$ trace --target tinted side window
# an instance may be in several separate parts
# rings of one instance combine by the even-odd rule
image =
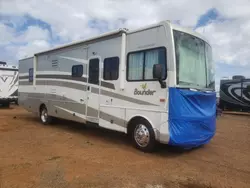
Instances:
[[[142,52],[136,52],[138,53],[133,53],[129,54],[128,63],[128,68],[127,66],[128,72],[128,80],[134,81],[137,80],[143,80],[143,71],[144,57],[144,53]]]
[[[29,71],[29,82],[33,82],[33,68],[30,68]]]
[[[82,77],[83,73],[83,65],[76,65],[72,66],[72,77]]]
[[[105,58],[104,61],[104,66],[103,79],[106,80],[117,80],[119,76],[119,57],[111,57],[109,58]]]
[[[163,66],[163,76],[162,74],[163,79],[165,79],[167,74],[166,67],[167,62],[166,61],[166,49],[164,48],[158,48],[156,49],[150,49],[137,52],[135,52],[129,53],[128,57],[127,68],[127,80],[130,81],[138,81],[151,80],[155,80],[157,79],[153,79],[153,74],[152,76],[153,69],[153,65],[156,64],[162,64]]]

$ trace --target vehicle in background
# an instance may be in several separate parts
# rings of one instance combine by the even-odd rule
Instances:
[[[5,62],[0,61],[0,106],[9,107],[10,103],[14,102],[17,103],[18,103],[18,68],[15,66],[9,65]]]
[[[220,80],[220,93],[219,108],[220,108],[225,111],[225,110],[234,111],[250,112],[250,79],[244,77],[244,76],[237,75],[232,77],[232,79],[224,79]]]
[[[19,104],[29,111],[39,114],[42,124],[48,124],[56,117],[86,123],[96,124],[105,128],[130,134],[135,146],[142,151],[153,151],[157,142],[163,143],[189,149],[208,143],[215,134],[216,118],[216,98],[214,76],[214,70],[211,47],[206,39],[193,31],[173,24],[168,21],[163,21],[158,23],[131,31],[122,29],[95,37],[34,54],[34,56],[19,61]]]

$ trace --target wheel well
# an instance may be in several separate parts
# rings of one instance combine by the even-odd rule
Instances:
[[[39,108],[39,112],[41,112],[42,108],[46,107],[46,105],[45,104],[41,104]]]
[[[131,135],[132,131],[133,131],[133,127],[135,122],[138,121],[143,120],[141,119],[148,121],[148,120],[140,116],[136,116],[132,118],[127,124],[127,134],[130,135]]]

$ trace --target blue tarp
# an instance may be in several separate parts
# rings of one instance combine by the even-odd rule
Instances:
[[[190,149],[208,143],[214,135],[216,130],[216,95],[214,91],[210,93],[199,91],[192,91],[188,89],[173,88],[169,88],[169,130],[170,138],[169,145],[179,146],[186,149]]]

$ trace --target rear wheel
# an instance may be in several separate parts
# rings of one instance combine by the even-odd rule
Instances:
[[[50,124],[52,120],[52,117],[48,115],[48,113],[47,109],[45,105],[43,105],[40,110],[40,118],[41,122],[45,125]]]
[[[135,121],[133,126],[134,128],[132,132],[132,139],[134,144],[136,148],[144,152],[153,152],[155,148],[156,143],[154,130],[153,129],[150,123],[144,119],[140,119]]]

